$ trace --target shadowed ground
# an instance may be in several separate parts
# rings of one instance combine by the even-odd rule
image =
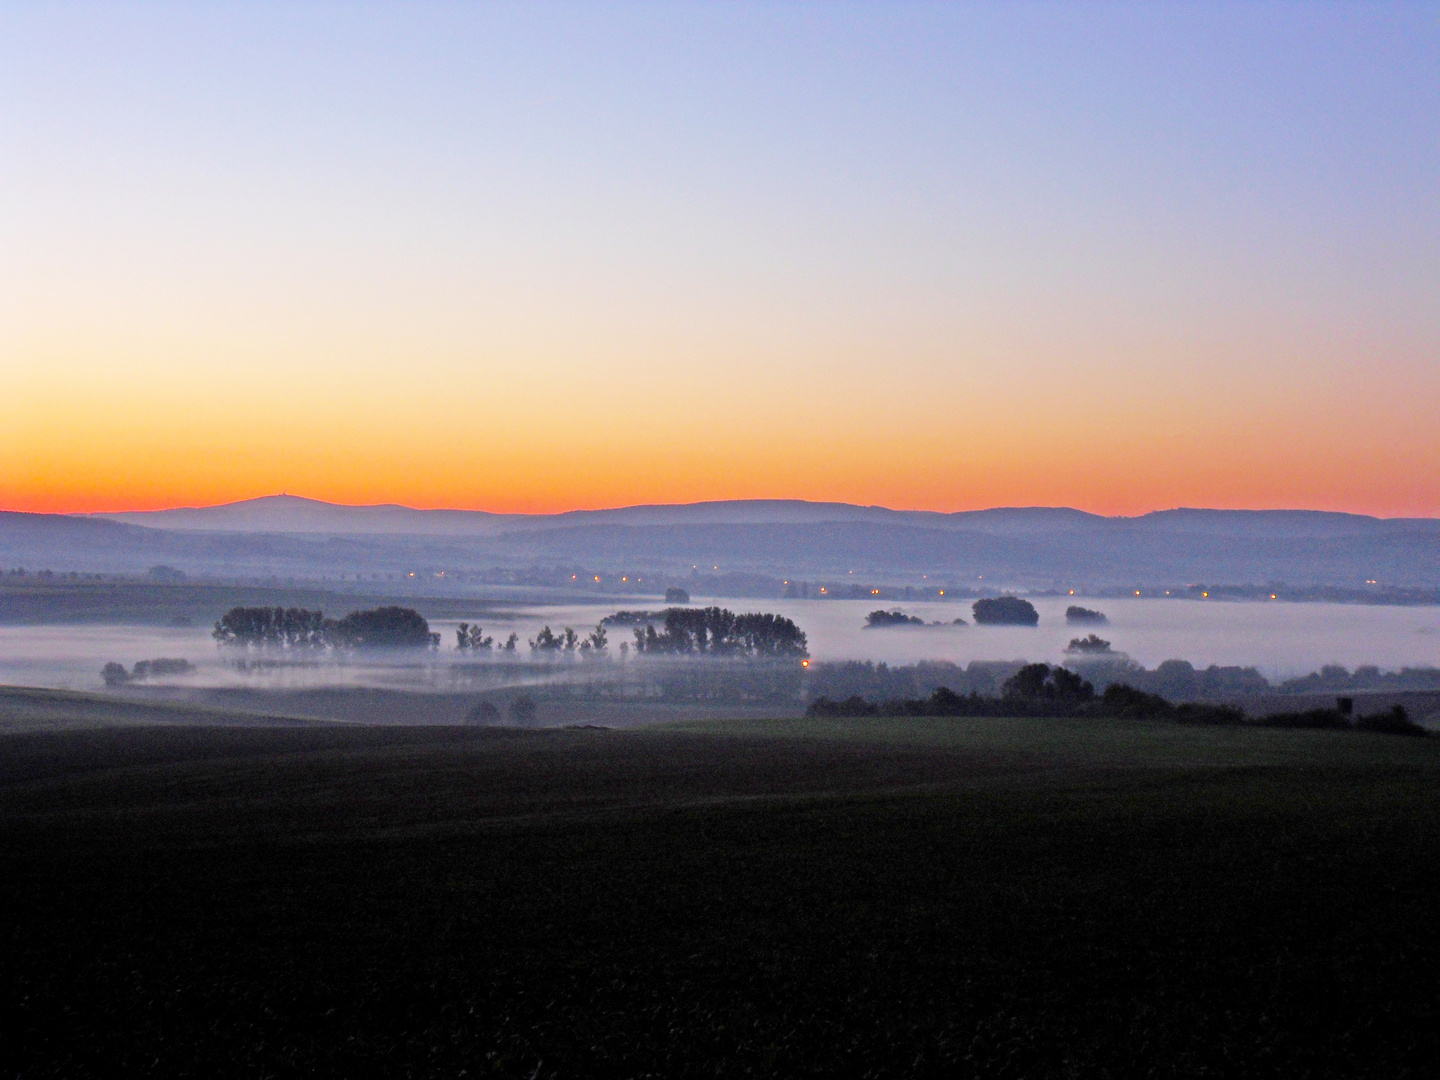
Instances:
[[[331,727],[136,727],[0,737],[0,888],[7,938],[0,975],[4,1068],[21,1076],[184,1075],[619,1076],[1429,1076],[1436,1056],[1439,741],[1332,732],[1223,731],[1143,724],[989,720],[790,721],[620,732]]]

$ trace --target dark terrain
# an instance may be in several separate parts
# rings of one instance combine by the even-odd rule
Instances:
[[[1435,898],[1440,876],[1437,742],[1352,733],[1201,730],[1136,722],[913,720],[825,723],[801,720],[643,731],[344,727],[128,727],[0,736],[0,894],[7,934],[0,980],[0,1069],[15,1076],[992,1076],[1431,1076],[1435,1068],[1440,957]]]

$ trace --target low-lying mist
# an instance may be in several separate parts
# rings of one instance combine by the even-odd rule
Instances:
[[[631,700],[655,698],[744,702],[799,700],[824,666],[845,661],[882,662],[892,666],[932,662],[959,666],[1036,661],[1155,670],[1168,660],[1182,660],[1194,669],[1249,668],[1270,688],[1336,664],[1350,671],[1368,666],[1382,671],[1440,666],[1440,608],[1318,604],[1182,603],[1144,599],[1085,601],[1107,617],[1100,627],[1070,625],[1064,617],[1069,598],[1037,598],[1038,626],[977,626],[969,602],[925,602],[898,606],[908,621],[867,629],[867,615],[878,606],[864,601],[774,601],[763,606],[794,621],[807,636],[811,670],[786,660],[770,671],[751,661],[698,668],[685,657],[639,655],[632,643],[634,627],[611,622],[605,650],[530,650],[547,626],[558,642],[570,628],[579,644],[617,610],[613,604],[549,606],[474,618],[429,620],[438,648],[274,651],[217,647],[209,627],[146,627],[110,625],[0,627],[0,682],[75,690],[100,690],[106,663],[142,673],[127,689],[287,691],[354,688],[455,695],[515,694],[527,688],[539,693]],[[1067,651],[1073,641],[1096,631],[1107,647],[1101,655]],[[480,650],[455,648],[461,623],[492,645]],[[143,664],[161,659],[186,661],[187,667]],[[514,652],[503,649],[513,634]]]

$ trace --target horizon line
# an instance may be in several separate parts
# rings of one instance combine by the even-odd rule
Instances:
[[[854,503],[837,500],[768,497],[696,500],[685,502],[651,502],[549,511],[499,511],[459,506],[414,506],[398,502],[342,503],[281,491],[222,503],[179,505],[148,509],[122,509],[52,512],[46,516],[83,517],[112,517],[122,515],[149,515],[220,510],[284,498],[340,510],[397,510],[426,514],[478,514],[498,518],[543,518],[582,514],[760,504],[794,504],[816,507],[838,507],[898,514],[927,514],[945,517],[1001,511],[1061,511],[1110,520],[1132,520],[1159,513],[1192,512],[1249,513],[1296,513],[1355,517],[1381,521],[1437,520],[1436,515],[1383,515],[1301,506],[1234,507],[1216,506],[1160,506],[1135,514],[1107,514],[1062,504],[997,505],[958,510],[943,510],[920,507],[892,507],[874,503]],[[44,511],[2,509],[6,512],[46,515]]]

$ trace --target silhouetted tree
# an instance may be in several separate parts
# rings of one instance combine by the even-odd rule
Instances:
[[[977,599],[972,606],[972,610],[976,624],[1005,625],[1038,625],[1039,617],[1038,612],[1030,602],[1013,596]]]
[[[603,622],[596,625],[595,629],[582,641],[580,647],[582,651],[598,655],[606,650],[608,643],[608,634]]]
[[[841,701],[833,701],[823,696],[816,699],[806,708],[806,715],[816,717],[856,717],[873,716],[879,711],[878,706],[857,695]]]
[[[1175,707],[1159,695],[1145,693],[1122,682],[1109,685],[1099,699],[1104,715],[1120,718],[1143,719],[1172,717],[1175,712]]]
[[[1042,662],[1024,666],[1003,684],[1002,695],[1004,699],[1031,702],[1043,700],[1073,706],[1086,702],[1094,696],[1094,686],[1076,673],[1062,667],[1051,668]]]
[[[439,635],[430,633],[427,621],[413,609],[396,606],[386,606],[381,608],[352,612],[339,621],[327,621],[324,630],[327,641],[336,648],[362,648],[385,647],[423,648],[439,646]]]
[[[1107,654],[1112,652],[1111,643],[1095,634],[1091,633],[1084,638],[1071,639],[1065,651],[1069,654]]]
[[[1043,663],[1032,663],[1023,667],[1005,683],[1002,689],[1002,696],[1006,698],[1021,698],[1027,699],[1043,697],[1045,684],[1050,672],[1049,666]]]
[[[477,624],[473,625],[463,622],[457,628],[457,637],[456,650],[461,651],[487,651],[493,648],[494,641],[493,637],[484,636],[481,626]]]
[[[531,652],[559,652],[565,647],[565,639],[563,635],[556,635],[547,624],[542,629],[535,638],[528,642]]]
[[[865,628],[882,628],[899,626],[924,625],[924,620],[918,617],[905,615],[901,610],[897,609],[891,611],[880,610],[872,611],[867,615]]]

